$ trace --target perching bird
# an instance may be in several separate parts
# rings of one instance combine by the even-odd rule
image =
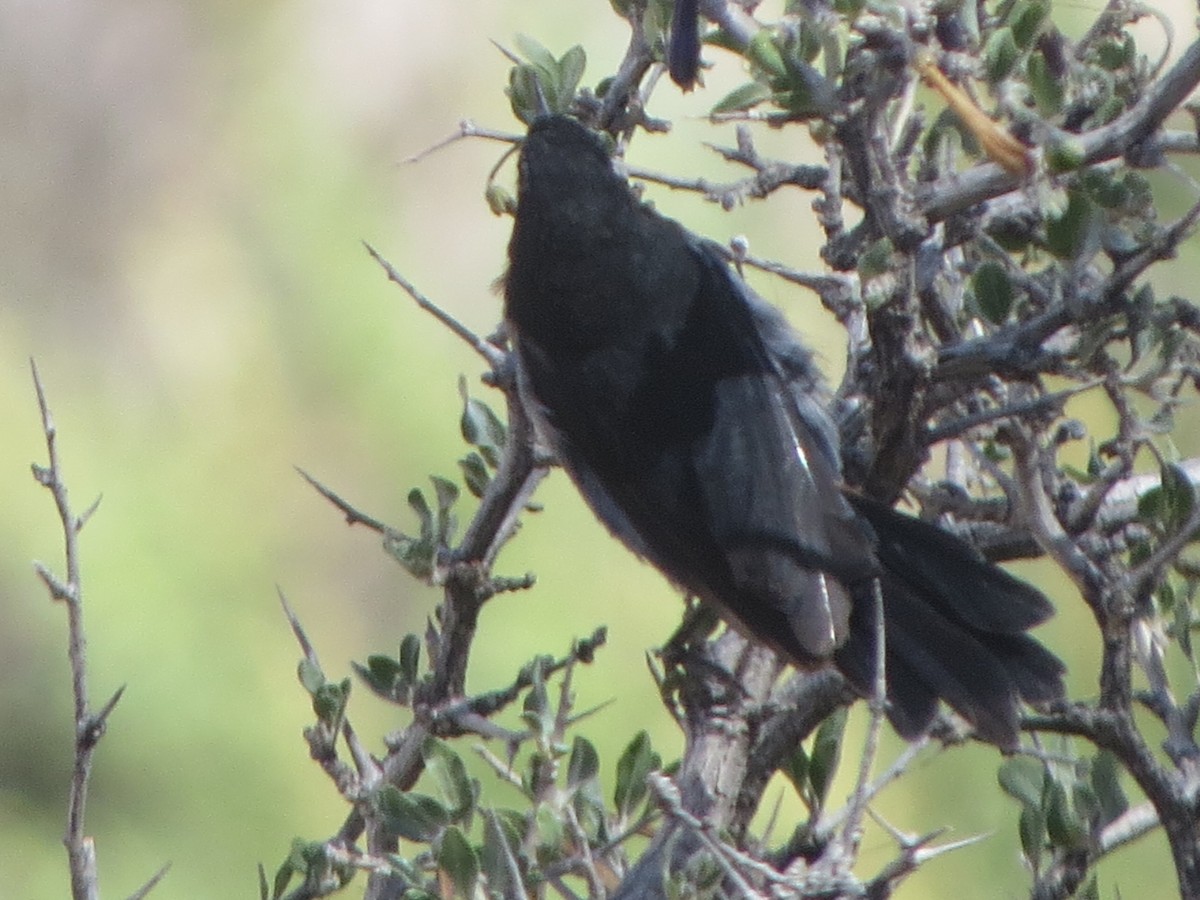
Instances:
[[[870,695],[875,665],[874,584],[880,584],[884,607],[888,716],[899,734],[910,739],[928,728],[941,698],[973,724],[978,736],[1009,751],[1017,746],[1019,702],[1041,703],[1062,696],[1062,663],[1025,632],[1052,614],[1052,606],[1039,591],[987,562],[965,543],[942,529],[845,490],[841,478],[838,432],[826,408],[829,398],[809,354],[780,315],[748,289],[701,240],[640,202],[614,168],[600,140],[577,122],[563,116],[546,116],[533,123],[520,154],[518,206],[509,249],[505,313],[523,401],[539,430],[600,520],[625,544],[683,589],[714,605],[729,622],[805,669],[833,662],[860,692]]]

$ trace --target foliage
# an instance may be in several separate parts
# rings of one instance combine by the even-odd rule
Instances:
[[[848,482],[876,497],[907,497],[971,537],[993,559],[1046,555],[1063,570],[1092,614],[1103,649],[1097,695],[1028,714],[1029,745],[998,767],[998,786],[1015,801],[1015,821],[1035,897],[1098,896],[1097,863],[1128,842],[1151,834],[1168,842],[1183,895],[1200,896],[1200,790],[1195,773],[1200,692],[1191,635],[1196,626],[1197,466],[1170,443],[1177,409],[1195,395],[1200,317],[1189,298],[1159,295],[1150,276],[1192,234],[1200,204],[1165,222],[1167,189],[1200,190],[1171,158],[1200,151],[1195,132],[1163,127],[1200,80],[1200,40],[1173,63],[1148,59],[1126,27],[1152,10],[1111,2],[1077,41],[1061,33],[1046,0],[1006,0],[993,6],[941,3],[927,15],[887,1],[836,0],[831,4],[789,2],[779,20],[761,24],[732,3],[704,3],[710,53],[738,56],[747,80],[712,104],[713,120],[739,122],[737,147],[719,151],[748,174],[723,186],[644,172],[643,177],[697,192],[725,208],[791,187],[815,192],[828,274],[808,275],[729,247],[729,258],[810,287],[851,334],[846,378],[839,391]],[[605,643],[603,630],[576,642],[565,655],[532,658],[506,685],[468,696],[464,682],[481,606],[499,595],[532,587],[532,576],[497,576],[493,567],[547,466],[517,397],[503,340],[480,338],[449,322],[479,353],[508,407],[504,417],[462,387],[460,482],[438,475],[407,497],[417,524],[411,533],[363,514],[314,479],[309,480],[354,523],[379,532],[385,552],[412,577],[445,591],[426,633],[402,636],[395,656],[377,652],[353,668],[361,684],[408,715],[377,760],[350,724],[354,679],[328,677],[299,621],[288,611],[303,657],[297,673],[314,709],[307,745],[349,808],[344,825],[328,840],[298,839],[272,876],[259,872],[263,900],[329,896],[367,872],[368,897],[532,897],[889,896],[917,866],[956,846],[896,834],[896,856],[871,876],[855,871],[862,818],[871,800],[915,758],[969,738],[949,715],[873,783],[866,752],[856,790],[844,808],[832,809],[829,784],[843,759],[848,688],[834,672],[784,674],[778,659],[695,615],[651,663],[666,707],[687,738],[680,760],[663,760],[644,732],[630,736],[619,759],[603,760],[573,704],[572,681]],[[625,145],[641,131],[668,128],[645,112],[669,38],[671,7],[665,0],[613,0],[633,37],[618,70],[585,87],[586,56],[579,45],[556,57],[531,38],[518,38],[506,94],[517,118],[527,124],[545,109],[575,113]],[[767,779],[782,772],[809,814],[779,845],[753,829]],[[804,166],[760,156],[749,123],[804,129],[825,149],[825,166]],[[52,424],[38,385],[52,464],[34,471],[58,502],[73,571],[74,538],[88,516],[71,516],[57,471]],[[81,687],[76,726],[86,762],[120,693],[93,716]],[[1096,395],[1112,409],[1111,425],[1086,425],[1065,415],[1078,395]],[[78,577],[62,581],[39,568],[53,598],[78,608]],[[476,779],[461,751],[473,737],[490,776]],[[954,462],[949,479],[934,478],[929,459],[943,445]],[[71,851],[83,857],[81,795]],[[389,277],[447,320],[384,262]],[[511,211],[511,201],[489,187],[493,211]],[[465,529],[458,529],[464,504],[477,501]],[[613,772],[612,797],[601,791],[601,773]]]
[[[740,55],[748,80],[712,104],[713,120],[738,122],[738,146],[720,153],[749,174],[725,185],[639,172],[727,207],[792,186],[814,191],[829,275],[810,276],[730,248],[729,258],[812,287],[853,336],[840,402],[848,481],[877,497],[911,496],[930,515],[946,514],[993,559],[1046,554],[1063,569],[1091,611],[1104,646],[1098,698],[1068,702],[1026,717],[1033,743],[999,767],[999,786],[1017,802],[1019,833],[1035,896],[1096,895],[1095,863],[1127,842],[1164,826],[1184,894],[1200,893],[1194,734],[1200,699],[1194,672],[1179,686],[1167,677],[1166,652],[1192,656],[1196,570],[1187,555],[1200,524],[1196,466],[1176,458],[1169,438],[1175,411],[1195,390],[1200,315],[1186,298],[1158,295],[1148,276],[1191,233],[1200,205],[1164,224],[1153,168],[1200,196],[1200,187],[1168,163],[1168,153],[1197,151],[1196,135],[1163,130],[1164,121],[1200,79],[1200,41],[1171,66],[1147,59],[1125,27],[1148,11],[1111,3],[1077,42],[1061,33],[1045,0],[939,5],[925,18],[903,5],[849,2],[788,4],[779,21],[758,23],[733,4],[706,4],[713,56]],[[372,656],[356,672],[375,693],[412,711],[382,764],[363,754],[345,715],[350,682],[327,682],[310,656],[301,673],[318,717],[309,744],[354,811],[337,837],[322,844],[299,844],[261,895],[267,899],[319,896],[341,887],[353,867],[371,870],[370,897],[623,896],[888,896],[913,869],[947,848],[899,837],[895,860],[871,877],[854,874],[862,812],[882,785],[864,778],[845,809],[830,810],[828,787],[843,752],[846,688],[832,672],[781,675],[778,660],[736,637],[687,626],[654,662],[660,692],[688,739],[683,758],[666,764],[639,733],[615,762],[616,790],[606,801],[596,778],[604,765],[571,704],[570,680],[604,640],[598,633],[560,658],[533,659],[506,688],[468,698],[460,690],[478,606],[495,594],[532,582],[493,577],[490,567],[543,469],[501,345],[472,338],[508,404],[508,424],[464,391],[463,436],[475,448],[460,464],[468,489],[482,502],[463,541],[453,544],[458,487],[435,476],[433,504],[415,489],[409,499],[420,525],[414,538],[381,524],[387,550],[414,576],[446,588],[446,598],[423,640],[408,634],[396,657]],[[648,117],[645,104],[669,39],[667,3],[613,3],[632,30],[631,45],[617,72],[583,88],[586,58],[578,46],[558,58],[529,37],[520,38],[507,93],[515,116],[528,124],[542,111],[571,111],[624,142],[668,124]],[[775,849],[750,830],[767,778],[784,773],[811,814]],[[825,149],[826,166],[801,166],[760,157],[747,123],[806,128]],[[503,759],[480,747],[497,780],[517,788],[520,804],[500,807],[494,786],[469,778],[455,740],[471,734],[503,744]],[[1086,392],[1106,399],[1116,423],[1097,432],[1063,413],[1070,399]],[[896,778],[921,748],[962,740],[958,724],[946,718],[888,772]],[[937,445],[952,446],[954,480],[935,480],[927,463]],[[1168,734],[1160,758],[1132,712],[1137,704]],[[1085,468],[1061,459],[1072,446],[1087,446]],[[491,186],[492,209],[510,211],[513,203]],[[518,725],[499,725],[501,712],[519,704]],[[323,488],[356,521],[368,521]],[[355,763],[340,760],[340,737]]]

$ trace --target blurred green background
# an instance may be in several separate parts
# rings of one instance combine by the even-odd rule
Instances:
[[[419,630],[437,600],[383,555],[373,534],[353,530],[292,471],[299,464],[374,516],[411,527],[404,495],[430,473],[456,475],[459,374],[478,392],[479,360],[388,283],[358,242],[368,240],[431,297],[480,333],[493,329],[509,222],[488,213],[482,192],[501,145],[461,141],[410,165],[402,160],[447,136],[461,117],[515,132],[502,91],[508,64],[489,42],[528,32],[557,53],[582,40],[589,55],[588,84],[613,70],[628,34],[604,0],[414,2],[398,0],[155,3],[150,0],[0,2],[0,512],[0,898],[60,897],[68,893],[62,836],[72,743],[64,610],[48,600],[29,563],[36,558],[61,571],[61,537],[49,495],[30,478],[28,463],[46,458],[27,364],[36,357],[60,430],[63,461],[77,511],[103,492],[103,504],[83,534],[84,588],[94,704],[129,685],[98,753],[88,818],[106,893],[127,895],[167,860],[174,866],[154,897],[257,897],[255,863],[275,869],[295,835],[322,839],[339,825],[344,806],[309,757],[299,731],[312,715],[294,675],[298,652],[278,607],[275,585],[286,591],[334,678],[371,652],[393,652],[405,631]],[[586,729],[599,743],[609,776],[622,743],[644,726],[668,759],[679,747],[643,666],[644,651],[665,639],[681,611],[676,593],[607,537],[556,472],[538,496],[545,505],[501,559],[502,573],[538,572],[538,588],[496,600],[485,609],[470,687],[503,685],[533,653],[565,651],[572,637],[607,623],[612,642],[576,679],[580,707],[614,700]],[[878,806],[897,827],[915,834],[948,825],[951,838],[989,832],[989,840],[926,866],[907,889],[911,897],[1009,897],[1023,894],[1014,807],[995,790],[996,753],[969,747],[923,763]],[[746,233],[754,252],[817,270],[810,197],[795,192],[725,214],[693,198],[655,191],[660,207],[719,240]],[[732,129],[706,126],[701,115],[741,77],[737,61],[716,52],[708,89],[685,97],[664,86],[650,112],[678,119],[672,137],[640,140],[634,161],[676,172],[737,177],[697,147],[701,139],[732,143]],[[1106,896],[1165,896],[1173,883],[1163,842],[1153,838],[1104,868]],[[1072,693],[1091,695],[1098,642],[1078,600],[1057,588],[1062,613],[1044,634],[1073,663]],[[813,297],[760,278],[760,292],[796,313],[835,378],[843,339]],[[350,711],[372,747],[403,718],[358,690]],[[768,153],[818,161],[802,128],[761,137]],[[881,865],[892,849],[882,832],[869,831],[864,866]],[[1032,565],[1025,572],[1049,584],[1050,568]],[[516,801],[502,786],[493,802]]]

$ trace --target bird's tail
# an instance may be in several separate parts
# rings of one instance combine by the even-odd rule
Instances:
[[[1019,702],[1042,703],[1063,697],[1063,662],[1025,632],[1052,614],[1052,605],[1038,590],[984,560],[969,545],[940,528],[862,497],[850,496],[850,502],[876,533],[882,573],[879,578],[884,607],[888,717],[898,732],[911,740],[930,725],[940,697],[974,726],[979,737],[1010,751],[1018,745]],[[849,637],[836,654],[836,664],[858,690],[869,696],[874,682],[875,661],[874,584],[855,586]]]

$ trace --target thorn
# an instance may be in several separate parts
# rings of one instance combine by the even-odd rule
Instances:
[[[277,593],[284,612],[306,659],[318,667],[320,667],[315,649],[308,638],[298,618],[281,588],[277,586]]]
[[[171,867],[171,863],[169,862],[161,867],[147,882],[130,896],[128,900],[143,900],[149,893],[165,876]]]
[[[80,532],[91,517],[97,510],[103,498],[103,494],[100,494],[92,503],[81,515],[77,517],[74,526],[76,533]]]
[[[320,494],[342,512],[348,525],[361,524],[381,534],[388,534],[391,530],[382,522],[359,511],[348,502],[316,479],[305,470],[298,466],[293,467],[301,477]]]

